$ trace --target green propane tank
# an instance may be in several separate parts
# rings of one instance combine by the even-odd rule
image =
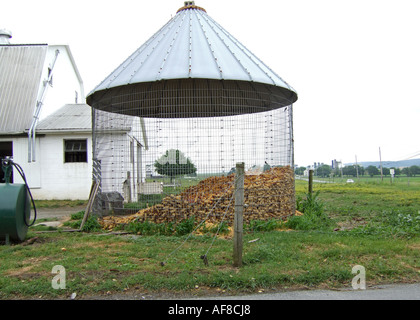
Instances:
[[[5,174],[5,183],[0,183],[0,240],[6,240],[6,244],[9,240],[20,241],[25,240],[27,234],[29,223],[31,208],[31,204],[27,186],[24,184],[10,184],[10,177],[12,169],[12,163],[8,160],[2,160],[2,167]]]

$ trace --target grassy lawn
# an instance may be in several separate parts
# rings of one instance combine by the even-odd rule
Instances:
[[[406,179],[402,178],[396,179],[392,185],[388,179],[381,183],[379,178],[362,178],[360,183],[341,183],[315,184],[314,191],[319,191],[319,198],[323,201],[326,213],[340,226],[345,229],[376,222],[380,224],[394,215],[402,214],[406,215],[410,214],[417,214],[420,210],[420,177],[410,178],[410,185],[408,185]],[[298,180],[296,182],[296,194],[302,196],[307,192],[307,182]]]
[[[45,227],[31,227],[27,238],[39,237],[32,245],[15,244],[10,246],[0,245],[0,299],[69,297],[75,291],[78,297],[135,292],[170,292],[191,294],[253,292],[295,288],[324,288],[351,287],[353,265],[363,265],[366,270],[367,285],[402,282],[420,282],[420,179],[411,178],[409,187],[406,181],[399,183],[379,182],[371,180],[354,183],[315,184],[314,190],[319,193],[316,199],[323,212],[313,216],[306,212],[294,225],[277,222],[247,226],[244,238],[244,266],[239,269],[232,267],[232,240],[227,234],[214,239],[214,230],[200,235],[184,236],[166,235],[161,232],[155,235],[104,235],[102,231],[93,229],[89,232],[71,233],[59,229],[54,232],[40,233]],[[56,265],[62,265],[66,271],[66,290],[52,289],[53,274],[51,269]],[[307,181],[296,181],[297,200],[302,204],[306,197]],[[208,266],[199,257],[207,253]]]

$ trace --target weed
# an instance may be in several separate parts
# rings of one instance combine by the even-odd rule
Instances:
[[[82,231],[87,232],[93,232],[100,231],[102,230],[102,226],[99,223],[97,217],[93,216],[90,216],[86,221],[82,229]],[[80,228],[80,225],[79,226]]]
[[[297,210],[303,213],[305,213],[313,215],[320,216],[323,214],[324,204],[319,198],[320,191],[318,191],[314,193],[306,193],[306,197],[304,200],[303,198],[299,196],[297,197],[296,206]]]
[[[98,219],[96,216],[90,216],[85,222],[84,227],[83,225],[82,231],[87,232],[94,232],[102,230],[102,226],[99,224]],[[76,213],[71,215],[71,220],[68,222],[64,223],[64,225],[69,226],[75,229],[79,229],[81,225],[83,217],[84,217],[85,211],[80,211]]]
[[[272,219],[267,221],[258,220],[254,220],[250,221],[250,223],[244,226],[244,230],[248,232],[252,232],[271,231],[275,230],[281,227],[283,222],[276,219]]]
[[[157,224],[149,222],[145,221],[147,222],[134,222],[130,223],[122,228],[125,231],[132,233],[144,235],[171,235],[173,234],[175,230],[174,225],[173,223],[163,224]]]
[[[71,220],[78,220],[83,219],[83,217],[85,213],[85,211],[80,211],[76,213],[71,215]]]
[[[173,223],[163,223],[159,224],[151,222],[146,221],[142,222],[136,221],[130,223],[126,225],[121,225],[119,229],[132,233],[139,234],[147,236],[156,235],[172,236],[173,235],[179,236],[183,236],[191,233],[194,229],[195,225],[195,220],[193,216],[192,218],[186,219],[177,224]]]
[[[214,234],[218,233],[219,234],[228,234],[229,232],[229,224],[224,221],[217,225],[211,228],[210,228],[209,232]]]
[[[304,214],[301,216],[295,216],[291,218],[287,221],[285,225],[289,228],[297,230],[309,230],[324,229],[329,227],[332,225],[332,221],[329,217],[324,211],[324,206],[323,202],[319,198],[319,190],[315,193],[311,194],[307,192],[305,200],[301,196],[297,197],[296,206],[297,210]]]
[[[400,237],[409,238],[420,235],[420,211],[409,209],[404,210],[400,209],[392,209],[388,210],[384,210],[372,221],[367,225],[352,230],[353,233],[362,234],[379,235],[383,237]]]
[[[176,227],[175,233],[177,236],[181,236],[189,234],[194,230],[195,222],[195,220],[193,216],[192,218],[186,219],[179,223]]]

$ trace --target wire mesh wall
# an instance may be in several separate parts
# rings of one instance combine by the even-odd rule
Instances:
[[[243,82],[230,83],[202,81],[186,83],[180,81],[169,83],[157,82],[128,89],[124,88],[110,94],[105,92],[100,102],[93,103],[93,135],[94,179],[100,182],[100,192],[93,211],[102,215],[134,214],[133,219],[157,222],[178,222],[192,217],[216,222],[233,220],[234,203],[232,203],[235,166],[237,162],[244,162],[246,167],[244,220],[279,218],[285,218],[295,213],[293,162],[293,137],[292,106],[283,95],[276,94],[266,85],[250,84]]]

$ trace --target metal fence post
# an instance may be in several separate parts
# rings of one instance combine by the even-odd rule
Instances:
[[[244,197],[244,163],[236,163],[235,184],[235,205],[234,228],[234,244],[233,263],[234,267],[240,267],[242,266],[243,236],[243,219]]]

